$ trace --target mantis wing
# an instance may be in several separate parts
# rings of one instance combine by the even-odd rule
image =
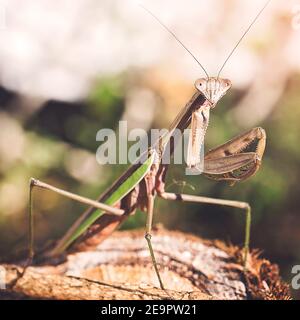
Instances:
[[[151,152],[151,153],[144,163],[140,164],[134,165],[127,170],[117,181],[104,195],[100,197],[99,201],[111,206],[113,206],[126,196],[136,186],[137,186],[149,171],[154,161],[155,157],[155,152]],[[71,227],[64,237],[60,240],[56,246],[52,251],[46,255],[51,256],[57,255],[61,253],[66,249],[91,226],[106,212],[102,210],[94,210],[94,207],[85,212]]]

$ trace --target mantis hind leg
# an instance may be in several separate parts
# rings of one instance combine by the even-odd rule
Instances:
[[[25,273],[26,268],[31,264],[34,256],[34,225],[33,206],[33,190],[34,184],[32,179],[30,179],[29,192],[29,204],[28,208],[29,226],[29,240],[28,257],[24,270]]]
[[[169,193],[165,192],[158,195],[165,200],[172,200],[186,202],[190,202],[216,205],[227,206],[242,209],[246,212],[245,234],[243,250],[244,254],[243,255],[243,262],[244,270],[248,269],[247,268],[247,264],[249,251],[250,238],[251,220],[251,208],[249,204],[245,202],[234,201],[230,200],[217,199],[213,198],[197,196],[191,195],[183,194]]]
[[[112,215],[121,217],[124,213],[124,210],[116,208],[100,202],[84,197],[78,195],[58,188],[38,180],[31,178],[29,188],[29,206],[28,210],[29,222],[29,239],[28,256],[23,273],[25,272],[27,267],[31,264],[34,257],[34,226],[33,203],[33,191],[34,187],[37,187],[51,191],[52,191],[66,197],[81,203],[89,205],[102,210]]]
[[[28,251],[28,255],[23,267],[22,271],[17,271],[17,276],[12,282],[8,284],[8,287],[14,287],[17,283],[23,276],[25,273],[27,269],[32,263],[34,255],[34,221],[32,207],[33,207],[32,203],[33,197],[32,198],[33,188],[32,179],[30,180],[29,191],[29,203],[28,207],[29,225],[29,240]]]
[[[149,195],[148,197],[147,216],[146,229],[145,238],[147,242],[152,261],[160,286],[162,290],[165,290],[160,274],[158,269],[158,265],[155,256],[151,241],[152,235],[151,236],[152,226],[153,215],[154,203],[154,197],[153,195]]]

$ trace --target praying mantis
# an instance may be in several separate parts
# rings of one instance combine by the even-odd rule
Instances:
[[[37,259],[50,259],[66,252],[86,250],[95,247],[115,230],[126,219],[138,209],[147,213],[146,229],[145,236],[156,275],[161,289],[165,289],[159,270],[151,240],[151,236],[155,197],[159,197],[166,200],[211,204],[238,208],[244,211],[246,215],[246,220],[244,246],[244,267],[247,268],[247,257],[249,249],[251,216],[251,206],[245,202],[211,198],[202,196],[166,192],[165,185],[168,165],[163,163],[162,159],[167,148],[174,152],[175,145],[170,135],[176,128],[182,132],[187,128],[191,126],[186,163],[189,168],[195,168],[199,162],[200,149],[204,142],[205,134],[208,127],[210,112],[231,87],[231,81],[220,77],[222,70],[235,50],[271,0],[269,0],[260,11],[242,36],[225,61],[216,77],[210,77],[202,65],[185,45],[177,38],[175,34],[147,9],[145,8],[186,50],[196,61],[205,73],[207,77],[196,80],[195,84],[196,92],[186,105],[179,113],[171,125],[168,134],[162,136],[146,152],[146,160],[141,163],[137,160],[126,172],[117,179],[114,184],[95,201],[58,188],[33,178],[30,179],[29,204],[29,231],[30,237],[28,266],[32,262],[34,255],[33,189],[37,187],[49,190],[90,206],[87,210],[79,217],[62,238],[49,249],[39,253]],[[264,130],[258,127],[250,130],[215,148],[206,153],[204,157],[203,175],[210,179],[218,181],[226,181],[232,184],[245,180],[254,175],[260,167],[266,144],[266,134]]]

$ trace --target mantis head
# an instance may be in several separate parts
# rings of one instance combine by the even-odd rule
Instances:
[[[220,78],[220,75],[229,60],[240,44],[241,42],[248,33],[252,27],[256,22],[262,13],[271,1],[272,0],[267,0],[262,8],[255,17],[250,24],[229,54],[225,60],[223,64],[219,70],[217,77],[209,77],[208,73],[200,62],[195,56],[184,44],[176,35],[173,31],[168,28],[162,21],[149,10],[142,5],[139,5],[148,12],[153,18],[157,20],[160,25],[167,30],[182,47],[186,50],[202,69],[206,75],[206,78],[201,78],[195,81],[195,85],[196,89],[207,99],[210,104],[211,108],[214,108],[217,103],[227,92],[231,86],[231,81],[227,79]]]
[[[228,79],[217,78],[213,77],[208,77],[210,78],[201,78],[197,80],[196,79],[195,85],[196,89],[211,103],[211,107],[214,108],[219,100],[224,96],[231,87],[231,81]]]

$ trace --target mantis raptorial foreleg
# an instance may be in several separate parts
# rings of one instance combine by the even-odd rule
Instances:
[[[266,134],[264,129],[257,127],[250,130],[211,150],[205,154],[204,163],[204,175],[212,180],[221,181],[228,181],[233,184],[236,182],[245,180],[255,174],[260,167],[266,144]]]
[[[209,151],[205,156],[204,161],[204,174],[210,179],[228,181],[232,183],[246,179],[254,174],[259,168],[265,148],[266,142],[266,136],[265,131],[261,128],[254,128]],[[251,206],[246,202],[218,199],[206,197],[182,194],[162,192],[158,195],[165,200],[174,200],[186,202],[191,202],[217,205],[233,207],[245,210],[246,214],[245,236],[244,245],[244,268],[246,268],[247,258],[249,249],[251,220]]]

